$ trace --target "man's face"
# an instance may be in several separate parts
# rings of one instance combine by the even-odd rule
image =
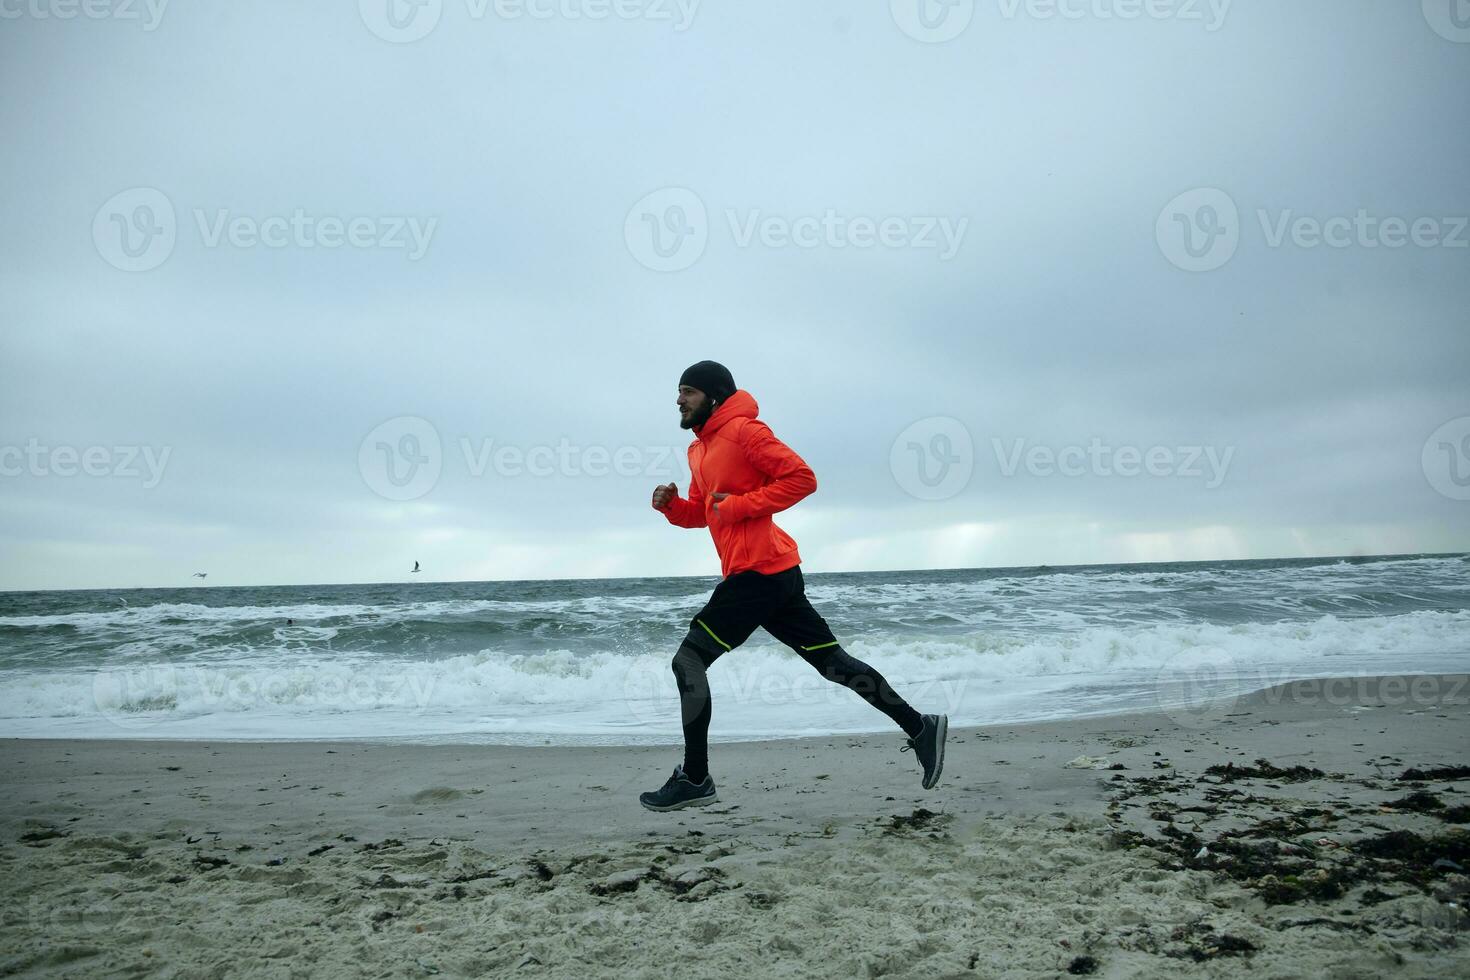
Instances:
[[[678,389],[677,405],[680,413],[680,424],[682,429],[692,429],[703,425],[712,414],[713,408],[711,399],[700,390],[686,385],[681,385]]]

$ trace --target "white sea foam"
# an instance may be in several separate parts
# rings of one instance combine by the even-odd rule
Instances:
[[[100,670],[7,671],[0,675],[0,736],[315,738],[527,738],[679,741],[679,702],[670,668],[671,650],[636,655],[551,649],[531,654],[488,651],[434,659],[387,658],[367,653],[288,655],[256,651],[232,661],[184,663],[125,661]],[[982,631],[953,636],[868,635],[843,644],[850,654],[871,664],[922,711],[945,711],[953,724],[1030,720],[1128,707],[1177,677],[1181,664],[1250,688],[1309,676],[1470,668],[1470,611],[1420,611],[1393,616],[1236,624],[1158,623],[1016,636]],[[713,739],[889,729],[889,722],[847,690],[831,684],[789,650],[762,637],[723,657],[709,672],[714,706]]]

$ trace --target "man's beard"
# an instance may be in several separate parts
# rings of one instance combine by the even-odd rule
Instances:
[[[680,424],[682,429],[692,429],[703,425],[713,413],[715,407],[711,401],[707,399],[698,410],[694,411],[687,417],[681,418]]]

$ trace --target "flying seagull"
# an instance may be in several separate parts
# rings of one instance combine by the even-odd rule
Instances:
[[[414,568],[412,569],[412,573],[417,573],[421,571],[419,561],[415,561]]]
[[[190,577],[195,577],[203,579],[207,577],[207,573],[203,572],[196,572]]]

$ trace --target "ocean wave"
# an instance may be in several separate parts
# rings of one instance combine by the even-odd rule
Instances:
[[[448,621],[462,618],[504,614],[610,616],[653,613],[701,605],[708,596],[707,591],[685,595],[587,596],[534,600],[490,599],[468,600],[464,599],[370,604],[361,603],[224,606],[169,602],[62,613],[0,616],[0,627],[48,628],[68,626],[89,631],[155,625],[192,625],[216,623],[241,624],[294,621],[305,623],[367,619],[387,623],[403,621]]]
[[[430,660],[383,658],[364,652],[290,659],[256,656],[231,664],[132,663],[101,669],[0,674],[0,735],[15,736],[61,731],[113,737],[192,736],[233,730],[252,738],[285,731],[299,736],[328,729],[340,736],[411,735],[433,730],[490,730],[510,719],[521,725],[553,722],[568,729],[625,726],[630,732],[677,716],[677,696],[670,668],[672,650],[632,654],[551,649],[525,654],[491,650]],[[1024,691],[1082,689],[1116,678],[1148,676],[1203,657],[1218,671],[1276,676],[1377,664],[1386,670],[1407,670],[1419,656],[1470,656],[1470,612],[1421,612],[1393,616],[1254,624],[1175,623],[1132,628],[1091,628],[1064,635],[1022,637],[983,632],[962,636],[868,636],[843,644],[850,654],[875,666],[900,691],[922,685],[968,685],[996,700]],[[758,726],[760,718],[808,697],[832,697],[828,683],[794,653],[766,639],[751,643],[722,657],[709,672],[715,703],[740,706],[739,716]]]

